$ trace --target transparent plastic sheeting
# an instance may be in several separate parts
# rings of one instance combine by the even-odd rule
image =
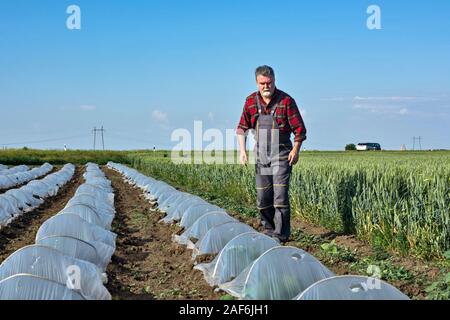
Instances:
[[[187,245],[189,249],[193,249],[195,245],[191,240],[192,239],[200,240],[212,227],[228,222],[237,221],[237,220],[227,214],[226,212],[221,211],[219,212],[209,212],[201,217],[190,227],[180,235],[174,235],[174,241],[178,243],[183,245]]]
[[[241,272],[266,251],[272,248],[279,246],[278,242],[272,238],[260,233],[254,232],[249,232],[238,235],[226,244],[226,245],[214,259],[212,262],[208,263],[198,264],[193,268],[202,271],[207,282],[212,286],[224,283],[230,281],[238,276]]]
[[[0,267],[0,299],[48,299],[52,300],[71,299],[81,299],[110,300],[111,296],[103,285],[106,280],[105,270],[115,250],[116,234],[107,230],[115,214],[114,205],[114,194],[110,183],[97,165],[90,163],[86,165],[86,172],[83,176],[86,182],[77,189],[75,195],[61,212],[44,222],[39,229],[36,236],[36,245],[21,249],[12,254]],[[49,179],[52,183],[56,181]]]
[[[186,193],[184,193],[177,190],[169,190],[169,191],[162,194],[158,199],[158,206],[159,210],[162,210],[162,207],[164,204],[173,203],[173,201],[182,196]]]
[[[45,175],[50,172],[53,168],[52,164],[46,163],[39,167],[35,168],[28,171],[23,171],[14,173],[4,174],[0,175],[0,189],[6,189],[11,188],[30,181],[36,179]],[[9,170],[13,170],[14,168]]]
[[[16,274],[29,274],[53,281],[66,286],[80,293],[85,299],[92,300],[110,300],[111,296],[107,290],[103,285],[101,271],[93,264],[67,256],[55,249],[49,247],[37,245],[31,245],[18,250],[6,259],[0,266],[0,281]]]
[[[156,180],[152,178],[146,176],[138,172],[137,170],[129,168],[120,164],[116,164],[110,161],[107,165],[108,167],[117,171],[125,177],[125,181],[142,189],[146,193],[145,195],[148,200],[153,201],[157,200],[161,196],[169,192],[177,191],[176,189],[164,182]]]
[[[110,203],[98,200],[97,198],[90,194],[77,194],[67,203],[66,207],[70,207],[71,205],[80,204],[84,204],[90,207],[94,207],[97,212],[108,215],[114,215],[115,213],[115,209]]]
[[[17,274],[1,281],[0,282],[0,300],[85,300],[80,294],[75,291],[70,289],[66,286],[59,283],[36,276],[27,274]]]
[[[197,220],[197,219],[206,214],[209,212],[218,212],[222,211],[225,212],[225,210],[217,206],[213,205],[206,203],[208,204],[196,204],[187,209],[183,215],[179,224],[180,226],[185,228],[186,229],[193,225]]]
[[[171,218],[179,215],[180,214],[176,213],[186,201],[190,201],[194,199],[199,200],[200,198],[191,194],[186,194],[186,193],[181,195],[181,197],[177,197],[170,205],[168,204],[164,206],[165,210],[163,210],[166,214],[166,220],[163,219],[162,222],[170,223],[170,222],[175,220]],[[205,203],[207,202],[202,202]]]
[[[36,243],[45,238],[56,236],[67,236],[82,240],[92,245],[96,250],[98,261],[94,262],[104,270],[105,270],[115,250],[115,243],[116,235],[96,225],[90,223],[76,215],[68,214],[58,214],[45,222],[39,229],[36,236]]]
[[[66,214],[73,214],[78,216],[91,223],[101,227],[105,229],[110,230],[112,221],[115,216],[105,213],[98,212],[97,208],[81,203],[78,204],[70,204],[65,207],[59,214],[61,215]]]
[[[138,171],[119,164],[115,164],[111,162],[110,161],[107,165],[108,167],[113,169],[125,176],[127,182],[136,186],[142,189],[144,189],[152,185],[158,181],[152,178],[146,176],[138,172]]]
[[[250,232],[255,230],[246,224],[239,222],[228,222],[223,224],[215,226],[208,231],[195,245],[193,250],[192,259],[195,259],[198,255],[209,254],[216,254],[220,252],[228,242],[238,235],[243,233]]]
[[[161,218],[161,222],[168,223],[173,223],[173,222],[181,220],[181,219],[186,211],[191,207],[195,205],[202,204],[208,204],[207,202],[199,197],[195,196],[191,196],[186,198],[178,204],[176,208],[175,207],[173,211],[167,212],[167,216],[162,219]]]
[[[76,168],[71,164],[67,164],[58,172],[51,174],[40,180],[31,181],[26,185],[18,189],[12,189],[3,194],[0,194],[0,227],[8,225],[15,217],[33,210],[43,204],[46,198],[56,195],[61,187],[67,183],[72,178]]]
[[[290,247],[283,247],[275,240],[257,232],[247,225],[239,222],[230,216],[222,209],[212,205],[199,197],[179,191],[164,182],[153,179],[123,165],[109,162],[108,167],[115,170],[123,175],[125,181],[142,189],[147,199],[151,201],[157,201],[159,210],[167,214],[161,221],[167,223],[179,221],[179,225],[186,229],[182,234],[173,236],[173,240],[193,250],[193,259],[202,254],[218,254],[211,263],[200,264],[194,267],[203,272],[206,280],[211,285],[219,285],[219,288],[241,299],[293,299],[310,286],[314,288],[313,284],[317,283],[319,287],[328,283],[325,279],[334,279],[334,274],[313,257],[301,249]],[[382,289],[379,293],[379,297],[389,298],[396,289],[386,284],[382,284]],[[360,287],[351,287],[362,295],[364,291],[364,285]],[[346,297],[335,290],[338,296],[332,298],[345,299]],[[386,288],[393,289],[389,292]]]
[[[335,275],[311,255],[300,249],[292,247],[285,247],[279,246],[270,249],[264,253],[250,265],[236,278],[230,282],[219,285],[219,288],[236,297],[247,300],[291,300],[315,282],[334,276]]]
[[[21,165],[10,168],[6,167],[8,166],[0,165],[0,175],[5,175],[14,174],[16,173],[28,171],[30,169],[25,165]]]
[[[162,200],[158,202],[158,207],[160,211],[167,213],[174,207],[175,207],[182,201],[186,198],[188,197],[192,197],[192,195],[191,194],[177,191],[178,192],[173,192],[166,194],[169,196],[166,198],[162,196]]]
[[[146,190],[151,186],[158,182],[158,181],[152,178],[146,176],[138,172],[137,170],[129,168],[123,165],[114,163],[112,162],[108,162],[107,166],[110,168],[115,170],[122,174],[126,178],[126,182],[137,186],[145,191]]]
[[[90,194],[95,197],[98,201],[101,201],[106,203],[112,206],[114,205],[114,195],[113,193],[109,193],[103,189],[94,185],[91,185],[87,183],[85,183],[78,188],[75,194],[75,195],[86,194]]]
[[[161,221],[167,223],[181,220],[180,225],[188,230],[200,218],[210,212],[225,211],[218,207],[210,204],[199,197],[179,192],[179,196],[174,188],[167,184],[153,179],[149,179],[135,170],[122,165],[109,162],[107,166],[119,172],[131,183],[138,185],[143,183],[138,181],[144,181],[149,184],[141,187],[147,193],[150,200],[158,200],[161,199],[161,209],[165,210],[167,214]],[[223,222],[228,222],[222,225],[216,225],[213,220],[206,220],[207,224],[196,226],[197,235],[201,237],[193,249],[193,258],[202,254],[216,254],[224,247],[227,242],[237,235],[246,232],[254,231],[250,226],[236,221],[228,221],[232,218]],[[179,237],[175,237],[174,240],[184,244],[189,244],[189,238],[195,234],[189,232]],[[172,199],[172,204],[167,200]]]
[[[37,207],[44,202],[43,201],[43,200],[39,198],[34,198],[32,193],[25,191],[22,189],[14,189],[8,191],[3,195],[8,196],[9,196],[16,199],[16,203],[19,209],[23,212],[27,212],[32,210]]]
[[[51,236],[40,239],[36,241],[36,245],[37,244],[54,248],[61,252],[65,255],[78,259],[90,262],[94,264],[99,268],[103,270],[105,264],[101,260],[98,255],[95,247],[91,244],[87,242],[73,237],[67,236]]]
[[[156,201],[162,194],[175,191],[177,190],[164,182],[159,182],[157,183],[146,187],[145,189],[146,193],[147,191],[146,198],[151,201]]]
[[[298,300],[409,300],[409,298],[393,286],[379,279],[372,278],[361,276],[345,275],[347,276],[338,276],[325,279],[314,283],[294,299]]]
[[[167,193],[176,192],[178,191],[173,187],[164,182],[156,180],[152,178],[146,176],[140,173],[136,170],[132,169],[120,164],[116,164],[110,161],[107,165],[108,167],[117,171],[125,177],[125,181],[140,188],[145,192],[145,196],[148,200],[152,202],[158,200],[161,195],[164,199]]]
[[[161,221],[166,223],[170,223],[181,220],[185,212],[193,206],[197,204],[212,205],[200,198],[189,194],[178,191],[176,189],[164,182],[147,177],[136,170],[132,169],[120,164],[109,162],[106,166],[117,171],[123,175],[128,183],[139,186],[145,193],[145,197],[150,201],[158,201],[158,208],[167,214]],[[193,223],[196,220],[192,221],[188,221],[189,225]],[[216,207],[213,210],[224,210]]]

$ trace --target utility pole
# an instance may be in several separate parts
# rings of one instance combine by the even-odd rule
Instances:
[[[94,142],[93,149],[95,152],[96,148],[96,134],[97,130],[95,126],[93,130],[94,136]]]
[[[96,149],[96,138],[97,132],[101,132],[101,136],[102,142],[103,151],[105,150],[104,139],[104,135],[103,133],[107,130],[105,130],[102,125],[101,129],[97,129],[95,126],[93,130],[94,136],[94,152]]]
[[[413,150],[415,150],[415,143],[417,139],[419,145],[419,149],[420,151],[422,150],[421,143],[421,138],[422,140],[421,136],[417,137],[414,136],[413,139]]]
[[[104,130],[102,125],[101,129],[101,133],[102,141],[103,152],[105,150],[104,143],[104,134],[103,136]]]

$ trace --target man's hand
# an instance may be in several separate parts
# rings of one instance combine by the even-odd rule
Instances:
[[[246,151],[241,151],[240,154],[240,161],[241,165],[246,165],[248,161],[247,155]]]
[[[297,142],[295,142],[292,151],[289,153],[288,160],[290,166],[296,165],[298,161],[299,153],[301,147],[301,143]]]
[[[296,165],[298,161],[298,151],[294,150],[292,150],[289,154],[288,159],[290,167],[291,166]]]
[[[239,158],[242,165],[246,165],[248,161],[246,149],[246,136],[243,134],[238,134],[237,136],[238,138],[240,154]]]

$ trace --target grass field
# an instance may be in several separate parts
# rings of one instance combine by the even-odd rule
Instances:
[[[378,247],[386,248],[396,252],[427,258],[441,258],[450,248],[450,151],[399,152],[391,151],[377,152],[303,152],[292,176],[290,194],[293,216],[325,227],[341,234],[356,234],[358,238]],[[60,164],[68,163],[83,164],[90,162],[101,164],[111,161],[132,165],[144,173],[209,195],[227,208],[233,209],[245,215],[256,216],[255,203],[254,167],[250,165],[245,167],[236,164],[194,164],[200,153],[191,153],[183,157],[184,164],[173,164],[170,151],[50,151],[20,150],[0,150],[0,163],[9,165],[22,164],[34,165],[43,163]],[[237,156],[236,152],[227,152],[228,162],[236,163]],[[203,160],[212,163],[218,153],[206,154]]]
[[[293,214],[293,231],[290,245],[304,249],[316,257],[336,274],[352,274],[367,275],[371,266],[379,266],[384,279],[415,299],[449,299],[450,277],[449,215],[450,151],[430,152],[303,152],[292,176],[290,195]],[[130,165],[147,175],[167,182],[183,191],[195,194],[239,217],[246,223],[253,225],[258,215],[255,204],[254,165],[244,167],[236,164],[193,164],[202,156],[210,163],[220,154],[191,153],[182,157],[184,164],[173,164],[169,151],[68,151],[8,150],[0,152],[0,163],[11,165],[25,164],[35,165],[47,162],[58,164],[70,162],[78,165],[77,177],[70,188],[74,189],[81,181],[82,165],[88,162],[103,164],[110,160]],[[119,241],[117,255],[124,258],[113,263],[113,280],[109,288],[117,300],[143,295],[148,296],[150,291],[160,298],[175,298],[181,296],[218,298],[208,294],[208,287],[196,284],[201,283],[200,274],[193,273],[190,264],[186,270],[191,278],[171,276],[169,283],[165,273],[151,281],[141,276],[170,257],[174,264],[181,264],[186,253],[174,254],[171,239],[174,229],[161,226],[156,222],[160,219],[148,214],[148,203],[139,197],[139,192],[124,184],[117,174],[107,170],[116,188],[118,217],[115,226],[122,229],[123,239]],[[39,219],[19,221],[15,235],[31,242],[34,238],[33,230],[48,216],[57,212],[71,194],[64,192],[61,199],[50,200]],[[154,253],[137,266],[133,261],[144,257],[142,251],[145,246]],[[18,246],[6,245],[2,252],[5,256],[26,243],[18,241]],[[157,219],[136,222],[140,228],[130,224],[137,213],[138,218]],[[149,236],[159,229],[161,238],[154,242]],[[227,154],[230,163],[237,160],[237,154],[231,151]],[[122,272],[122,263],[133,271]],[[193,278],[195,284],[182,281]],[[187,293],[178,288],[190,288]],[[362,241],[353,242],[355,237]],[[157,253],[161,259],[155,259]]]
[[[373,245],[389,249],[404,254],[409,254],[425,258],[439,258],[450,249],[450,152],[445,151],[427,152],[385,152],[304,152],[292,175],[290,194],[293,215],[321,225],[338,233],[356,234],[358,238],[369,242]],[[170,154],[162,152],[158,153],[135,152],[129,155],[132,165],[146,174],[200,191],[210,193],[224,202],[224,207],[233,207],[244,214],[255,215],[256,211],[248,208],[254,208],[256,193],[254,183],[254,166],[248,166],[213,164],[175,164],[170,161]],[[195,160],[193,156],[186,161]]]
[[[68,163],[79,164],[85,164],[88,162],[94,162],[100,165],[106,164],[109,161],[115,161],[125,163],[128,161],[127,152],[119,151],[96,151],[74,150],[63,151],[55,150],[14,149],[10,149],[6,150],[0,150],[0,164],[9,165],[18,165],[22,164],[27,165],[38,165],[47,162],[51,163],[53,165],[60,165]]]
[[[293,215],[342,234],[354,234],[375,246],[379,246],[405,254],[410,254],[425,258],[440,257],[450,249],[450,151],[406,152],[384,151],[380,152],[303,152],[292,176],[290,194]],[[225,207],[230,207],[246,215],[256,215],[254,208],[256,193],[254,183],[254,168],[251,164],[245,167],[235,164],[193,164],[202,153],[193,152],[183,157],[184,164],[173,164],[169,151],[52,151],[20,149],[0,151],[0,163],[8,165],[22,164],[37,165],[46,162],[53,164],[62,164],[66,163],[83,164],[90,162],[105,164],[110,161],[132,165],[146,174],[209,194],[223,202]],[[203,160],[210,163],[223,154],[218,152],[205,154]],[[237,156],[235,152],[223,153],[230,163],[236,163]]]

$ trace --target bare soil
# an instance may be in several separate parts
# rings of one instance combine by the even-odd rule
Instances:
[[[103,170],[111,181],[115,194],[115,200],[116,216],[113,222],[112,231],[118,234],[115,253],[107,270],[109,280],[107,287],[114,300],[174,300],[181,299],[210,300],[220,298],[220,294],[214,292],[214,288],[210,287],[205,281],[201,272],[193,269],[193,263],[191,259],[192,252],[184,247],[172,242],[172,236],[176,231],[176,227],[157,222],[164,216],[145,199],[141,190],[124,182],[120,174],[105,167]]]

